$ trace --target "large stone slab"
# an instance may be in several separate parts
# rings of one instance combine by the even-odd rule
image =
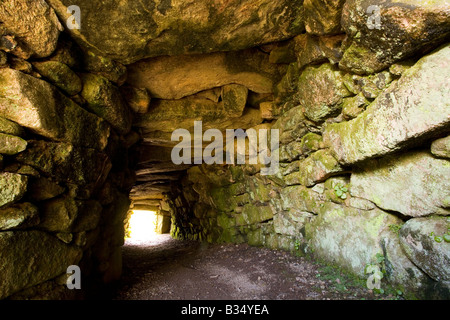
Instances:
[[[329,262],[348,270],[361,277],[367,277],[365,274],[365,267],[369,264],[377,264],[376,255],[382,254],[381,239],[395,239],[397,236],[389,230],[389,226],[395,224],[401,224],[401,220],[393,215],[387,213],[378,209],[374,209],[369,211],[353,208],[341,206],[327,201],[320,209],[318,216],[309,224],[305,226],[306,235],[315,256]]]
[[[0,299],[5,298],[16,292],[49,280],[65,273],[68,267],[78,263],[82,255],[81,249],[71,246],[66,245],[55,237],[41,231],[17,231],[15,232],[0,232]]]
[[[402,60],[445,41],[448,37],[450,30],[450,6],[448,2],[443,0],[433,1],[411,0],[395,0],[391,1],[377,0],[351,0],[345,2],[342,12],[342,26],[344,30],[354,41],[345,53],[340,63],[340,67],[361,74],[366,74],[381,71],[393,63]]]
[[[69,5],[78,5],[82,14],[81,29],[67,30],[82,46],[90,49],[101,56],[105,56],[126,64],[148,57],[167,55],[177,55],[189,53],[201,53],[238,50],[253,47],[260,44],[284,40],[302,32],[304,28],[300,3],[294,0],[232,0],[228,1],[190,0],[177,0],[165,1],[145,0],[141,1],[129,0],[123,1],[109,0],[99,3],[88,0],[48,0],[63,22],[72,15],[66,11]]]
[[[450,161],[443,159],[437,159],[427,152],[411,152],[399,156],[395,155],[385,157],[379,160],[369,160],[362,169],[354,171],[351,177],[351,194],[371,201],[381,208],[398,212],[408,217],[418,217],[433,214],[450,214],[450,180]]]
[[[448,217],[431,217],[429,218],[415,218],[407,221],[400,230],[400,243],[405,253],[412,262],[436,281],[443,282],[447,284],[448,289],[450,289],[450,242],[443,240],[443,235],[449,233],[450,221]]]
[[[41,204],[41,221],[39,227],[44,230],[51,232],[71,232],[71,228],[78,214],[78,208],[76,200],[68,196],[64,196],[46,201]]]
[[[165,56],[143,60],[128,66],[128,77],[127,82],[133,86],[147,89],[153,98],[170,99],[177,99],[209,89],[234,83],[242,85],[255,92],[262,93],[271,93],[274,82],[279,76],[277,68],[269,62],[269,56],[255,49],[225,53],[221,52],[206,54],[179,56]]]
[[[450,45],[445,45],[438,50],[420,59],[414,66],[407,70],[397,82],[392,83],[390,87],[383,92],[367,107],[366,111],[351,121],[333,124],[327,126],[324,133],[324,143],[330,147],[341,164],[352,164],[366,159],[384,155],[418,143],[434,134],[447,130],[450,123],[450,79],[446,76],[450,71]]]
[[[274,215],[273,210],[271,206],[258,206],[251,204],[245,204],[242,210],[242,214],[237,215],[236,220],[236,225],[239,226],[246,225],[250,225],[264,222],[268,220],[272,220]]]
[[[29,0],[5,0],[0,7],[0,20],[7,34],[12,34],[17,42],[17,47],[12,50],[13,53],[25,59],[30,57],[41,58],[51,55],[56,48],[60,31],[63,31],[63,27],[53,9],[43,0],[27,1]]]
[[[89,147],[103,150],[107,143],[109,135],[109,125],[100,118],[82,108],[58,91],[55,87],[44,81],[12,69],[5,68],[0,71],[0,116],[15,122],[39,135],[55,140],[68,142],[78,146]]]

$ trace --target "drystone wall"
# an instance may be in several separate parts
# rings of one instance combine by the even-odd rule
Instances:
[[[249,244],[287,250],[300,254],[309,255],[342,268],[363,279],[381,277],[381,287],[389,285],[399,289],[409,298],[448,299],[450,290],[450,240],[449,169],[450,89],[448,76],[450,69],[450,47],[444,40],[449,32],[449,8],[442,3],[409,5],[393,2],[389,5],[378,3],[381,14],[380,26],[370,26],[365,1],[330,2],[313,0],[304,2],[306,32],[270,49],[269,63],[286,66],[283,78],[273,86],[272,98],[260,102],[260,110],[264,124],[253,128],[278,129],[280,134],[280,172],[275,175],[261,175],[261,165],[201,165],[188,169],[181,189],[192,213],[177,216],[172,231],[173,237]]]
[[[62,27],[52,9],[37,1],[17,3],[8,9],[19,11],[11,14],[2,2],[0,14],[4,29],[1,34],[0,99],[0,299],[45,299],[80,298],[79,290],[69,290],[66,283],[73,271],[67,272],[70,265],[80,266],[83,288],[87,279],[99,279],[108,282],[118,279],[122,271],[121,249],[124,239],[123,221],[130,205],[128,195],[134,181],[132,146],[140,136],[131,130],[131,111],[122,98],[118,88],[126,71],[125,67],[110,60],[81,51],[67,35],[60,33]],[[18,20],[30,18],[34,21],[32,30],[16,30],[26,26]]]

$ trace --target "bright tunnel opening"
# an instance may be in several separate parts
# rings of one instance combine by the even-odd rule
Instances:
[[[150,240],[156,237],[159,234],[156,232],[157,224],[157,217],[156,212],[152,211],[142,210],[133,210],[129,220],[129,239],[134,240],[141,241]]]

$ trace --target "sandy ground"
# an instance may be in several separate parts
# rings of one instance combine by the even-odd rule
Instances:
[[[123,261],[124,267],[122,279],[112,293],[111,300],[354,300],[393,299],[398,298],[387,294],[376,294],[364,287],[364,283],[358,283],[338,270],[315,263],[304,257],[297,257],[286,252],[254,247],[244,244],[208,244],[196,242],[174,240],[168,235],[161,235],[151,241],[143,242],[127,240],[123,249]]]

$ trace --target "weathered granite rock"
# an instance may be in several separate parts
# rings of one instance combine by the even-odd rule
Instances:
[[[361,277],[366,277],[365,272],[366,265],[376,263],[376,254],[382,254],[381,240],[386,238],[391,239],[398,237],[389,230],[389,225],[396,224],[401,224],[401,220],[396,217],[378,209],[367,211],[362,211],[354,208],[341,206],[327,201],[320,209],[318,216],[309,224],[305,225],[306,236],[314,253],[314,256],[335,264]]]
[[[266,43],[287,39],[302,32],[304,28],[301,7],[298,2],[291,0],[252,0],[243,2],[238,0],[212,2],[206,1],[166,1],[156,2],[152,0],[137,1],[123,1],[119,3],[113,0],[109,0],[100,5],[88,0],[69,1],[65,0],[49,0],[50,5],[54,8],[62,21],[66,21],[70,16],[66,8],[71,5],[78,5],[82,13],[81,29],[68,30],[72,36],[84,47],[92,50],[97,54],[128,64],[147,57],[193,53],[205,53],[217,51],[229,51],[243,49]]]
[[[97,227],[100,221],[103,208],[99,202],[95,200],[90,200],[86,201],[77,201],[78,213],[76,219],[73,224],[71,231],[76,233],[79,232],[84,232],[88,231],[93,230]]]
[[[44,0],[29,1],[23,0],[5,0],[0,7],[0,18],[2,25],[6,30],[6,32],[14,36],[18,46],[11,51],[11,52],[22,58],[27,59],[30,57],[41,58],[51,55],[56,48],[59,35],[63,28],[54,11]]]
[[[27,143],[26,141],[19,137],[7,134],[0,133],[0,154],[9,155],[14,155],[21,152],[26,149]]]
[[[256,49],[251,49],[242,51],[222,53],[222,52],[207,54],[180,56],[166,56],[148,59],[137,62],[128,66],[128,83],[135,87],[146,88],[153,98],[170,99],[178,99],[209,89],[233,83],[242,85],[257,93],[271,93],[273,84],[279,78],[277,66],[268,63],[269,56]]]
[[[304,186],[288,186],[290,187],[283,188],[280,194],[282,205],[283,210],[299,211],[312,213],[317,214],[319,213],[324,203],[324,198],[322,194],[316,192],[311,189]]]
[[[417,300],[417,299],[428,300],[445,300],[449,298],[450,294],[449,288],[442,282],[438,282],[432,279],[411,261],[403,251],[399,238],[384,238],[381,242],[384,256],[385,276],[391,286],[402,291],[403,295],[406,299]]]
[[[244,86],[236,84],[229,84],[222,87],[222,95],[221,93],[223,103],[223,107],[226,113],[227,113],[231,116],[240,116],[244,110],[247,100],[248,93],[248,89]]]
[[[78,93],[82,90],[82,84],[81,80],[76,73],[69,68],[66,64],[56,61],[45,61],[41,62],[34,62],[33,67],[43,76],[50,82],[62,90],[70,96],[76,95]]]
[[[278,129],[280,136],[280,144],[286,144],[296,140],[300,140],[304,135],[308,133],[308,125],[309,121],[306,119],[301,106],[297,106],[289,110],[279,117],[279,118],[272,127],[272,129]]]
[[[297,58],[298,66],[300,69],[309,64],[316,64],[329,61],[334,64],[339,62],[343,54],[342,47],[342,43],[344,39],[344,35],[324,36],[315,36],[308,34],[302,34],[295,37],[294,40],[295,45],[294,46]]]
[[[41,177],[32,180],[29,185],[28,191],[31,198],[36,201],[44,201],[58,196],[64,192],[66,188],[51,180],[43,177]]]
[[[301,212],[292,211],[288,212],[281,212],[274,215],[273,220],[274,230],[276,233],[288,235],[295,237],[300,237],[301,233],[304,228],[306,223],[308,223],[312,220],[314,216],[310,213],[306,212]]]
[[[0,208],[0,230],[23,229],[33,227],[37,225],[40,221],[38,208],[34,205],[30,203],[21,203],[19,204],[13,205]]]
[[[18,291],[38,284],[54,278],[66,272],[68,266],[75,265],[80,261],[82,254],[81,248],[66,245],[55,237],[45,232],[39,231],[16,231],[14,232],[0,232],[0,268],[0,281],[2,284],[0,287],[0,299],[5,298]]]
[[[402,227],[399,232],[401,245],[405,253],[412,262],[431,277],[434,280],[447,283],[448,289],[450,289],[450,244],[448,239],[450,222],[448,217],[429,217],[427,218],[416,218],[408,220]],[[445,234],[447,234],[447,240],[442,239]]]
[[[167,216],[159,215],[157,215],[156,230],[157,233],[160,234],[170,233],[170,228],[171,218]]]
[[[41,141],[29,141],[28,149],[16,156],[16,160],[21,163],[27,164],[37,169],[58,181],[64,181],[78,185],[83,186],[87,189],[103,181],[111,168],[111,163],[106,155],[93,149],[82,148],[78,148],[66,143],[61,143]]]
[[[369,100],[366,99],[362,93],[359,93],[359,94],[353,97],[344,98],[343,101],[342,111],[344,118],[350,120],[355,118],[360,114],[365,111],[365,108],[370,104]]]
[[[83,70],[93,73],[97,74],[107,79],[117,85],[120,86],[126,81],[127,77],[127,68],[122,64],[107,57],[97,55],[90,51],[82,52],[80,60],[81,60],[83,64]]]
[[[402,60],[445,41],[449,34],[450,26],[450,5],[444,1],[397,0],[387,2],[380,0],[376,1],[368,0],[352,0],[345,3],[342,13],[342,26],[346,33],[353,39],[353,43],[345,53],[340,63],[341,67],[359,74],[367,74],[383,70],[394,62]],[[366,12],[372,8],[376,9],[374,11]],[[376,23],[379,16],[379,24]]]
[[[274,214],[273,209],[269,206],[258,206],[251,204],[245,204],[242,211],[236,218],[236,226],[250,225],[262,222],[273,219]]]
[[[297,90],[298,79],[300,72],[299,65],[296,61],[288,65],[286,72],[279,82],[273,87],[274,100],[278,105],[283,105],[290,101]],[[283,113],[280,109],[279,116]],[[287,109],[283,111],[287,111]]]
[[[328,0],[305,0],[303,4],[304,8],[305,29],[309,33],[319,35],[342,33],[341,22],[341,18],[342,10],[345,0],[332,1]]]
[[[323,148],[323,140],[321,135],[314,133],[310,132],[303,136],[300,142],[300,148],[303,154],[307,155],[320,149]]]
[[[134,126],[142,128],[142,134],[144,141],[157,145],[172,146],[179,143],[171,140],[172,132],[177,129],[187,129],[193,136],[194,132],[194,121],[202,121],[202,127],[204,131],[211,128],[222,130],[225,138],[225,129],[247,129],[256,126],[262,122],[261,114],[259,110],[249,108],[244,110],[243,114],[239,109],[243,106],[225,109],[223,100],[217,103],[207,99],[199,99],[189,97],[177,100],[155,100],[152,102],[151,111],[146,114],[135,115]]]
[[[322,182],[332,175],[337,174],[344,171],[344,170],[339,164],[337,160],[331,155],[329,150],[325,149],[315,152],[305,159],[299,163],[299,173],[300,183],[306,186],[312,186],[318,182]]]
[[[78,209],[77,204],[75,200],[69,196],[64,196],[49,200],[43,203],[41,213],[41,222],[39,227],[47,231],[54,232],[70,232],[73,224],[78,214]]]
[[[131,128],[131,114],[118,88],[105,78],[99,75],[87,73],[81,75],[83,83],[83,88],[81,94],[83,98],[87,100],[87,108],[101,118],[107,121],[117,130],[119,134],[125,134],[129,132]]]
[[[24,195],[27,189],[28,181],[28,177],[23,175],[12,173],[4,172],[0,172],[0,207],[9,204],[19,201]]]
[[[418,143],[428,137],[441,132],[447,130],[450,123],[450,119],[448,102],[450,98],[449,79],[445,76],[450,67],[450,46],[446,45],[419,60],[415,65],[406,71],[398,81],[393,83],[370,104],[365,111],[356,118],[347,122],[331,124],[327,126],[323,135],[325,144],[330,147],[341,164],[350,164],[370,158],[387,154]]]
[[[96,148],[102,150],[106,146],[109,135],[109,126],[100,118],[88,112],[80,107],[70,99],[61,94],[55,87],[46,82],[12,69],[5,68],[0,70],[0,81],[1,85],[0,92],[0,116],[15,122],[24,127],[29,129],[35,133],[54,140],[68,142],[78,146]]]
[[[431,153],[435,156],[437,157],[450,159],[450,136],[446,136],[448,137],[438,139],[432,142],[431,147]]]
[[[379,160],[371,160],[364,164],[361,170],[354,171],[351,177],[351,194],[374,202],[377,206],[386,210],[396,211],[406,216],[417,217],[433,214],[450,214],[450,196],[448,192],[450,188],[450,183],[447,178],[450,174],[450,165],[448,160],[437,159],[427,152],[412,152],[399,155],[387,156]]]
[[[0,117],[0,133],[3,133],[15,136],[22,137],[24,136],[24,132],[23,128],[16,123],[6,119],[2,117]]]
[[[70,68],[75,71],[79,71],[83,64],[82,53],[82,49],[72,40],[68,34],[62,33],[59,38],[56,49],[53,54],[45,59],[45,61],[54,61],[66,64]]]
[[[130,109],[136,113],[140,113],[144,114],[148,112],[151,100],[151,97],[147,89],[143,88],[137,88],[130,86],[121,86],[120,91]]]
[[[299,103],[303,106],[305,115],[307,118],[315,122],[322,122],[328,117],[335,115],[341,110],[343,98],[351,95],[343,83],[343,74],[328,63],[317,66],[309,66],[304,69],[298,81],[298,89]]]

